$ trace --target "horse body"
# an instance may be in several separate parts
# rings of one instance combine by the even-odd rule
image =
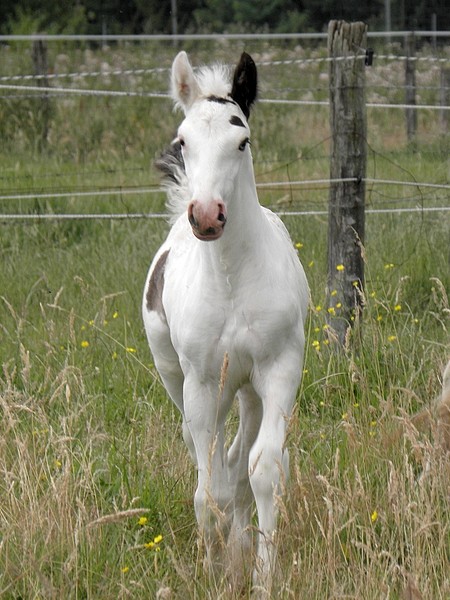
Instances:
[[[223,538],[227,538],[232,561],[241,565],[252,543],[250,527],[253,498],[258,512],[258,568],[263,575],[271,571],[276,517],[275,497],[288,470],[288,453],[284,446],[287,425],[301,377],[304,345],[304,323],[308,301],[308,289],[305,276],[284,225],[272,212],[260,206],[256,193],[247,122],[250,106],[256,96],[256,68],[248,55],[243,55],[235,73],[231,96],[222,73],[212,72],[209,89],[202,77],[195,76],[185,54],[181,52],[173,62],[173,97],[184,109],[186,117],[179,129],[177,142],[182,148],[182,158],[172,163],[172,191],[181,197],[180,214],[150,267],[144,294],[143,316],[148,339],[155,363],[166,389],[183,416],[183,436],[198,470],[198,484],[194,501],[196,514],[212,562],[219,562]],[[239,400],[240,414],[239,429],[229,451],[225,446],[224,421],[236,396]]]

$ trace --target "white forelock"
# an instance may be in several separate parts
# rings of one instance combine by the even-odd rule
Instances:
[[[231,80],[229,68],[226,65],[220,64],[201,68],[195,71],[195,75],[197,79],[202,95],[207,97],[212,95],[220,97],[227,97],[231,90]]]

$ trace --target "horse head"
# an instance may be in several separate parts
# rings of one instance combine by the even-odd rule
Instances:
[[[183,109],[185,117],[179,128],[177,141],[181,149],[182,158],[190,192],[187,214],[194,236],[203,241],[212,241],[221,237],[227,222],[229,205],[235,194],[238,177],[246,177],[241,165],[249,164],[249,174],[253,178],[251,158],[249,147],[250,133],[248,122],[251,107],[256,98],[257,88],[257,73],[255,63],[248,54],[243,53],[230,81],[223,67],[215,67],[195,73],[186,54],[183,50],[175,58],[172,68],[172,96],[176,104]]]

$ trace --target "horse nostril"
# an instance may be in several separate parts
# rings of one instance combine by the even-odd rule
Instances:
[[[226,220],[226,210],[225,205],[221,202],[219,202],[218,205],[218,211],[219,209],[217,220],[223,224],[225,224]]]
[[[191,202],[191,203],[188,208],[188,219],[191,226],[196,228],[200,225],[194,215],[194,202]]]

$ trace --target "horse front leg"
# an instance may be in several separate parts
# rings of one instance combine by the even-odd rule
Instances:
[[[224,441],[224,427],[227,411],[219,397],[217,385],[207,385],[199,383],[194,377],[186,376],[184,388],[184,407],[185,425],[188,429],[195,449],[198,479],[194,500],[195,512],[201,535],[206,547],[207,564],[214,574],[220,575],[225,568],[225,549],[229,526],[229,515],[231,508],[231,493],[228,479],[227,458]]]
[[[276,540],[278,505],[285,484],[289,476],[289,454],[285,446],[287,429],[300,379],[301,361],[297,355],[289,360],[279,360],[273,369],[267,370],[263,381],[258,381],[259,389],[255,386],[262,399],[263,414],[259,433],[249,455],[249,477],[256,503],[258,518],[258,543],[256,565],[254,572],[254,583],[262,592],[270,594],[276,563]]]
[[[228,466],[230,485],[233,496],[233,508],[231,528],[227,547],[229,564],[228,566],[230,578],[235,589],[243,588],[251,572],[252,558],[254,557],[253,538],[253,532],[251,524],[254,497],[250,484],[248,467],[250,451],[255,441],[260,427],[262,415],[262,408],[261,401],[251,386],[247,385],[238,392],[239,409],[239,426],[236,436],[228,453]]]

